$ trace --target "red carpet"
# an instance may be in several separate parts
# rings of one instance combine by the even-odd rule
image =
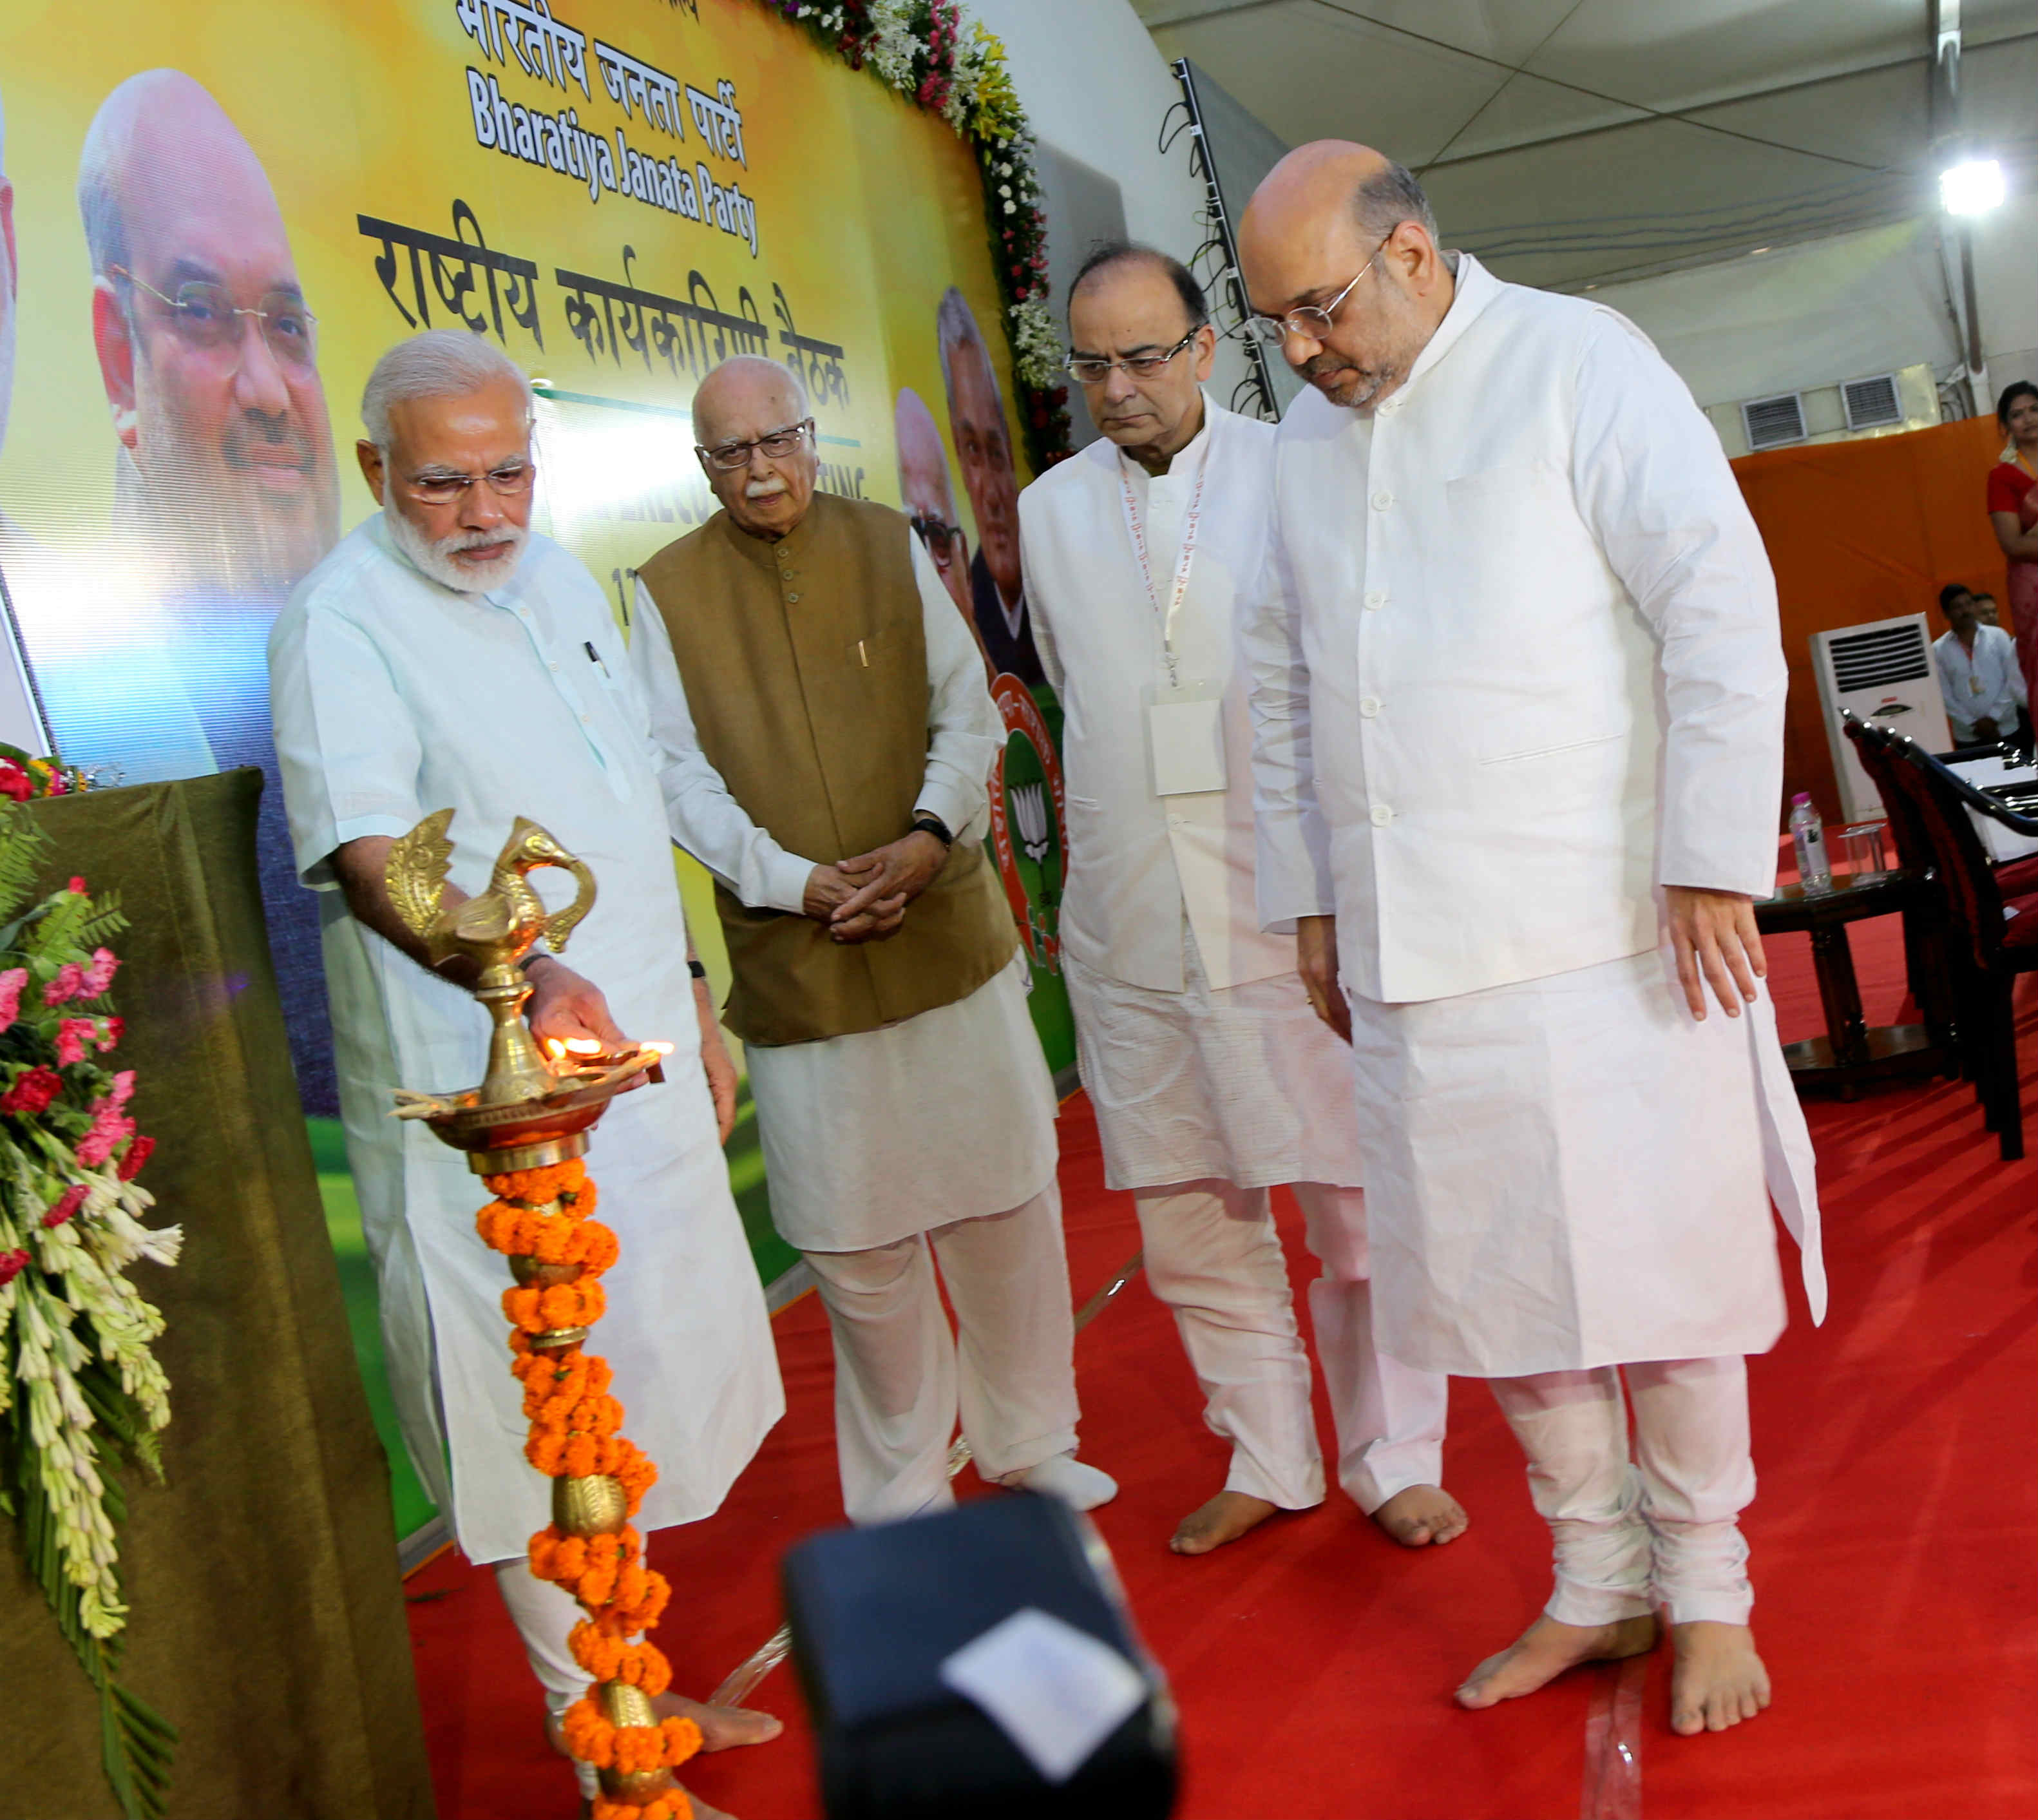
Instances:
[[[2038,1378],[2038,1165],[2001,1163],[1968,1087],[1938,1082],[1809,1108],[1825,1202],[1832,1314],[1812,1329],[1794,1288],[1794,1324],[1773,1353],[1752,1363],[1760,1494],[1748,1515],[1760,1642],[1778,1689],[1771,1712],[1728,1735],[1681,1740],[1664,1723],[1668,1657],[1649,1661],[1638,1722],[1640,1803],[1585,1799],[1587,1721],[1604,1671],[1577,1674],[1533,1697],[1478,1715],[1458,1712],[1448,1694],[1471,1663],[1512,1637],[1547,1593],[1547,1538],[1529,1509],[1518,1456],[1482,1385],[1456,1382],[1446,1477],[1474,1521],[1459,1543],[1416,1556],[1389,1545],[1340,1497],[1196,1561],[1165,1551],[1173,1522],[1221,1484],[1223,1450],[1199,1424],[1197,1392],[1167,1318],[1136,1280],[1079,1340],[1085,1452],[1124,1487],[1099,1516],[1146,1638],[1180,1702],[1189,1820],[2026,1820],[2038,1801],[2038,1479],[2031,1445]],[[838,1520],[825,1321],[811,1296],[776,1321],[790,1411],[714,1520],[657,1537],[652,1554],[676,1591],[658,1636],[688,1691],[706,1693],[777,1625],[776,1562],[791,1541]],[[448,1554],[411,1579],[413,1636],[441,1820],[563,1820],[575,1811],[570,1770],[543,1742],[540,1701],[488,1576]],[[748,1820],[818,1820],[809,1738],[790,1667],[778,1669],[754,1699],[787,1720],[785,1740],[690,1765],[687,1780],[703,1798]],[[1105,1193],[1092,1117],[1079,1097],[1062,1120],[1070,1262],[1078,1298],[1106,1280],[1138,1246],[1128,1197]],[[1854,931],[1870,1021],[1894,1021],[1903,994],[1893,919]],[[1786,1039],[1819,1027],[1808,952],[1801,936],[1771,947]],[[2038,1101],[2038,998],[2025,1001],[2026,1102]],[[1292,1206],[1281,1209],[1297,1286],[1312,1274]]]

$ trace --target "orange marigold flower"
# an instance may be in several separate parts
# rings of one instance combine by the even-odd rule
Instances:
[[[577,1663],[596,1681],[631,1678],[624,1671],[631,1651],[630,1644],[584,1619],[576,1623],[569,1635],[569,1647]]]
[[[665,1742],[662,1761],[666,1766],[676,1768],[700,1751],[703,1739],[695,1721],[684,1717],[669,1717],[661,1721],[659,1728]]]
[[[580,1260],[589,1272],[598,1274],[612,1267],[619,1256],[619,1242],[612,1230],[602,1223],[590,1221],[578,1228],[584,1249]]]
[[[613,1742],[617,1731],[590,1696],[584,1696],[570,1706],[562,1719],[563,1735],[573,1756],[599,1769],[613,1767]]]
[[[629,1631],[645,1631],[655,1628],[670,1598],[670,1587],[662,1576],[653,1572],[641,1602],[626,1605],[618,1602],[612,1615]]]
[[[591,1820],[691,1820],[695,1811],[684,1792],[676,1788],[665,1792],[651,1803],[638,1805],[612,1802],[598,1795],[591,1806]]]
[[[664,1766],[665,1742],[661,1730],[656,1727],[627,1726],[616,1728],[612,1746],[612,1768],[626,1773],[644,1773]]]
[[[543,1206],[566,1194],[576,1192],[585,1185],[585,1164],[578,1158],[573,1158],[562,1163],[535,1170],[508,1172],[487,1176],[483,1180],[491,1192],[505,1200],[519,1201],[531,1206]]]
[[[610,1678],[631,1682],[653,1698],[667,1690],[671,1682],[671,1669],[669,1661],[656,1647],[646,1641],[627,1646],[622,1659]]]

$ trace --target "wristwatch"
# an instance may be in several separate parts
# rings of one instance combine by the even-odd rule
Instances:
[[[689,957],[688,964],[690,974],[695,980],[706,979],[707,971],[704,965],[697,957]]]
[[[911,825],[914,830],[929,833],[941,844],[945,850],[952,849],[955,837],[943,821],[930,812],[919,811],[914,815]]]

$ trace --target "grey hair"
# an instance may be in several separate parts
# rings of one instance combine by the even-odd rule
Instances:
[[[953,356],[960,349],[974,348],[980,356],[1001,416],[1003,411],[1002,392],[994,362],[974,315],[960,290],[952,286],[944,293],[938,313],[939,350],[949,415],[953,422],[956,408],[956,389],[953,371]]]
[[[1353,191],[1352,209],[1362,233],[1368,240],[1384,240],[1403,221],[1413,221],[1422,226],[1434,242],[1439,238],[1439,230],[1430,203],[1417,180],[1406,167],[1393,162],[1362,181]]]
[[[707,443],[700,411],[700,397],[714,377],[729,370],[766,370],[772,378],[782,380],[791,388],[800,421],[812,415],[810,400],[804,379],[796,367],[761,355],[737,355],[728,357],[705,375],[695,391],[691,409],[691,427],[697,446]]]
[[[393,404],[421,399],[466,396],[505,380],[516,385],[523,400],[527,422],[532,411],[530,381],[516,362],[492,343],[465,330],[439,329],[422,331],[393,346],[377,360],[364,389],[360,411],[369,442],[386,453],[393,441],[388,413]]]

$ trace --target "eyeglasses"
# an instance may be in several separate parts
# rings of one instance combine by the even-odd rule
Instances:
[[[263,295],[257,309],[238,308],[225,286],[204,281],[183,283],[174,296],[167,295],[117,264],[107,268],[115,275],[148,293],[172,313],[172,326],[180,339],[195,347],[214,352],[238,343],[242,332],[241,317],[256,318],[270,352],[282,363],[309,370],[315,366],[316,319],[297,295],[278,290]]]
[[[919,514],[909,518],[909,525],[936,563],[945,566],[953,557],[956,546],[962,536],[962,527],[958,524],[951,524],[930,514]]]
[[[529,491],[535,480],[536,465],[527,459],[508,462],[481,476],[432,469],[410,477],[404,483],[406,492],[421,502],[435,505],[449,504],[463,499],[471,487],[483,482],[498,497],[516,497]]]
[[[1371,256],[1351,281],[1325,306],[1301,306],[1279,317],[1256,313],[1247,318],[1246,327],[1250,333],[1263,343],[1279,345],[1290,336],[1321,343],[1332,328],[1335,314],[1347,297],[1377,262],[1379,253],[1401,224],[1398,223],[1377,245]]]
[[[1071,355],[1063,363],[1066,370],[1082,385],[1103,384],[1113,370],[1122,368],[1135,377],[1151,377],[1162,372],[1195,338],[1203,325],[1199,323],[1166,352],[1133,355],[1118,360],[1108,360],[1093,356]]]
[[[815,430],[814,419],[809,418],[797,424],[776,430],[752,441],[723,442],[711,448],[696,445],[696,453],[718,469],[729,472],[748,466],[753,449],[763,452],[768,458],[778,459],[798,452],[806,436]]]

